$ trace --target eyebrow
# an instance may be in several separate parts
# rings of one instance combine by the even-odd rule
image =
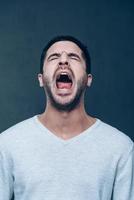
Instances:
[[[47,59],[48,60],[55,56],[58,57],[62,56],[61,55],[60,53],[54,53],[50,55],[49,55]],[[78,58],[80,61],[80,56],[78,54],[74,53],[70,53],[66,54],[70,57],[72,56]]]

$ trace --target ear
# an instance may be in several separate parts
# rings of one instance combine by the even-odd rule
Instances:
[[[88,74],[87,86],[90,87],[92,82],[92,75],[90,74]]]
[[[42,87],[44,86],[43,81],[43,74],[39,73],[38,76],[39,86]]]

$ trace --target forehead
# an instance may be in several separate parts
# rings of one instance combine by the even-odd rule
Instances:
[[[80,55],[81,55],[82,51],[81,50],[78,46],[78,45],[73,42],[69,41],[57,41],[59,42],[55,42],[47,51],[46,55],[49,55],[56,52],[56,53],[60,53],[64,51],[68,53],[76,53]]]

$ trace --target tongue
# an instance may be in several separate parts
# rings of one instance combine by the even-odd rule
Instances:
[[[72,85],[72,83],[58,82],[57,85],[58,89],[70,89]]]

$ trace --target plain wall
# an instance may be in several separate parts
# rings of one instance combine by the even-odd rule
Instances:
[[[39,71],[39,62],[42,49],[46,42],[54,36],[64,34],[68,34],[77,37],[87,45],[91,55],[92,63],[93,85],[87,90],[85,104],[88,113],[116,127],[128,135],[134,140],[134,121],[133,117],[134,107],[134,58],[134,4],[132,0],[123,1],[119,0],[114,1],[102,1],[92,0],[82,1],[74,0],[62,1],[42,0],[12,1],[6,0],[0,3],[0,130],[1,132],[13,125],[23,120],[39,113],[43,112],[45,105],[45,96],[43,90],[38,87],[37,75]]]

